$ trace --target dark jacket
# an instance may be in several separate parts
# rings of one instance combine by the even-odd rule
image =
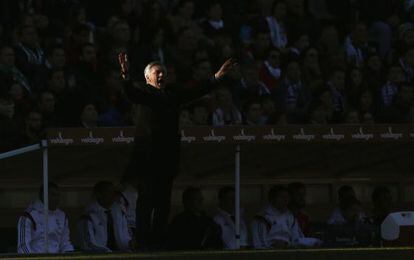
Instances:
[[[133,159],[138,166],[137,169],[142,169],[142,172],[153,175],[172,175],[174,176],[178,174],[180,143],[178,130],[179,126],[179,114],[180,106],[209,93],[215,82],[213,79],[206,82],[201,83],[199,87],[191,90],[183,90],[166,88],[161,90],[148,85],[134,87],[130,82],[126,84],[124,89],[128,99],[133,102],[141,104],[149,108],[149,136],[143,140],[139,138],[137,139],[134,151]]]

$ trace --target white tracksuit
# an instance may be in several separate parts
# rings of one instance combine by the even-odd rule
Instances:
[[[219,209],[217,213],[214,217],[214,221],[221,227],[222,233],[222,238],[224,249],[236,249],[235,226],[235,224],[232,219],[229,213],[221,209]],[[240,246],[243,247],[248,246],[248,236],[246,224],[242,218],[240,218]]]
[[[70,240],[70,234],[68,226],[68,219],[63,211],[59,209],[53,211],[49,211],[48,220],[48,251],[45,250],[45,224],[43,203],[39,200],[37,200],[28,207],[18,221],[18,241],[17,250],[20,254],[43,253],[62,253],[75,250],[74,249]]]
[[[120,203],[126,213],[129,228],[131,229],[135,229],[136,225],[136,206],[138,197],[138,193],[136,189],[134,187],[128,186],[125,190],[121,192],[121,194]]]
[[[283,212],[283,213],[274,208],[275,207],[268,206],[261,212],[256,215],[252,223],[252,244],[255,249],[268,249],[273,247],[273,243],[277,240],[281,240],[287,242],[288,246],[296,246],[299,242],[300,239],[304,237],[304,236],[295,218],[290,211]]]
[[[111,250],[107,246],[108,235],[107,230],[107,218],[106,209],[101,206],[96,202],[92,202],[86,209],[86,212],[81,218],[78,224],[78,240],[80,248],[85,251],[104,252],[110,252]],[[129,251],[129,244],[131,237],[128,227],[126,215],[119,203],[114,203],[110,209],[113,221],[115,239],[117,246],[120,251]]]

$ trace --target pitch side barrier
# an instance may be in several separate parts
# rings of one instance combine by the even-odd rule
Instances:
[[[286,126],[274,126],[256,127],[240,126],[218,127],[189,127],[180,129],[181,141],[183,145],[199,144],[234,145],[235,170],[234,174],[236,199],[235,205],[236,215],[236,239],[239,240],[240,207],[240,166],[241,147],[245,144],[279,144],[294,143],[301,144],[324,143],[336,144],[347,143],[405,143],[414,141],[414,125],[340,125],[324,126],[302,125],[290,125]],[[45,211],[48,212],[48,181],[49,177],[48,166],[48,150],[54,147],[89,146],[124,145],[131,145],[135,142],[139,142],[143,137],[139,131],[131,126],[126,128],[96,128],[92,129],[80,128],[64,128],[48,129],[46,139],[37,144],[0,154],[0,160],[36,150],[43,150],[43,178]],[[47,224],[47,213],[44,220]],[[47,236],[45,242],[47,249]]]
[[[272,144],[283,143],[366,143],[397,142],[410,142],[414,141],[414,125],[347,125],[323,126],[301,125],[291,125],[287,126],[276,126],[256,127],[240,126],[218,127],[189,127],[180,129],[181,140],[182,144],[190,145],[193,144],[227,144],[234,145],[235,170],[234,175],[235,197],[235,218],[237,247],[239,247],[240,215],[240,166],[241,145],[251,143],[268,143]],[[130,145],[141,138],[140,133],[134,128],[97,128],[93,129],[77,128],[50,129],[48,132],[48,141],[50,146],[71,146]]]

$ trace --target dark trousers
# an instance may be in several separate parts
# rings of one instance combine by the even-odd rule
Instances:
[[[179,162],[179,146],[174,143],[160,145],[136,143],[131,162],[134,172],[138,178],[138,197],[136,209],[136,238],[138,243],[138,247],[147,248],[158,248],[164,246],[166,235],[169,217],[171,202],[171,194],[173,182],[178,172]]]
[[[173,176],[140,176],[138,187],[139,195],[137,202],[136,213],[136,236],[138,244],[138,247],[162,247],[165,241],[169,217],[171,202],[171,195],[173,180]]]

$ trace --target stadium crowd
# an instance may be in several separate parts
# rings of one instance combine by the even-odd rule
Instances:
[[[159,60],[168,70],[168,87],[182,90],[198,88],[198,83],[211,76],[212,72],[229,57],[237,58],[239,67],[223,80],[214,92],[197,101],[183,106],[180,118],[181,125],[211,125],[218,126],[234,124],[261,125],[265,124],[400,123],[414,123],[413,83],[414,57],[414,2],[410,0],[367,0],[359,1],[293,0],[227,1],[167,0],[149,1],[145,0],[101,1],[54,0],[16,1],[1,1],[0,18],[0,137],[2,150],[38,141],[47,127],[82,127],[139,125],[145,127],[145,107],[132,104],[123,92],[117,56],[120,52],[128,53],[132,78],[136,85],[144,83],[143,70],[148,61]]]
[[[205,1],[199,0],[123,0],[119,1],[77,0],[0,0],[0,152],[40,141],[48,127],[70,127],[129,126],[146,127],[147,107],[130,102],[125,92],[118,62],[118,53],[128,53],[131,80],[136,86],[144,85],[143,70],[150,61],[160,61],[168,70],[168,88],[186,91],[197,89],[229,57],[237,59],[239,67],[221,80],[212,93],[181,107],[180,126],[201,125],[221,126],[243,124],[257,126],[269,124],[337,124],[414,123],[414,0],[260,0],[256,1],[240,0]],[[388,211],[390,194],[386,189],[380,189],[373,198],[375,208],[373,216],[362,214],[361,205],[350,187],[345,187],[339,195],[340,201],[321,237],[312,232],[308,216],[303,212],[304,202],[303,185],[295,184],[288,187],[276,186],[269,191],[269,205],[255,217],[250,226],[243,221],[241,239],[243,247],[263,249],[268,248],[306,247],[337,245],[335,239],[341,231],[349,240],[340,240],[347,245],[371,245],[377,243],[377,226]],[[140,246],[135,240],[131,204],[127,195],[116,193],[114,184],[104,181],[96,184],[93,191],[94,199],[80,219],[76,236],[76,247],[86,251],[101,252],[134,250]],[[203,194],[198,188],[188,188],[183,195],[184,212],[172,219],[165,245],[168,249],[215,249],[235,247],[231,187],[219,191],[220,211],[213,217],[205,215],[202,208]],[[20,219],[18,253],[35,253],[44,248],[42,214],[42,199],[32,203]],[[74,251],[68,232],[68,219],[58,207],[59,187],[51,183],[51,217],[49,252]]]

